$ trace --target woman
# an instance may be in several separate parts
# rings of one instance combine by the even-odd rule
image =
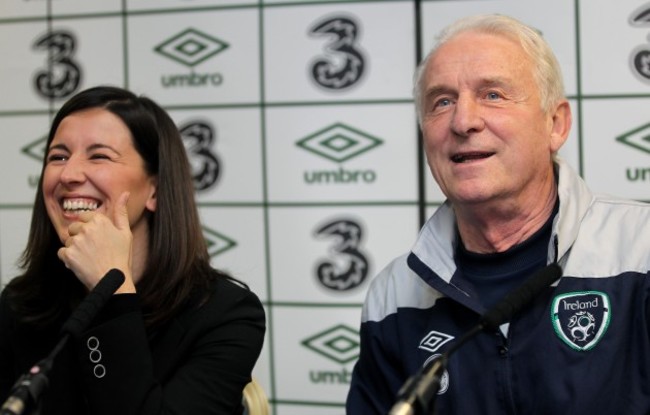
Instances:
[[[16,379],[52,351],[61,338],[61,328],[77,305],[112,268],[122,272],[125,280],[82,334],[73,338],[57,356],[49,375],[49,387],[41,398],[41,414],[236,414],[241,408],[241,394],[262,348],[265,326],[264,311],[257,297],[242,284],[211,267],[195,203],[188,161],[178,130],[168,115],[155,102],[115,87],[96,87],[81,92],[64,104],[55,117],[47,140],[47,151],[33,210],[29,241],[20,262],[24,273],[10,282],[0,298],[0,404],[6,400]]]

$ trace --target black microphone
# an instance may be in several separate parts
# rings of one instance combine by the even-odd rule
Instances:
[[[500,325],[508,321],[543,291],[547,287],[561,277],[562,269],[558,264],[554,263],[539,270],[517,288],[505,295],[503,299],[481,317],[478,324],[465,334],[442,355],[425,366],[416,374],[407,380],[398,393],[397,401],[388,415],[434,414],[435,397],[438,392],[440,382],[446,368],[449,357],[465,343],[483,330],[490,331],[496,330]]]
[[[61,334],[69,334],[74,336],[78,336],[86,329],[97,314],[105,305],[118,288],[122,285],[125,279],[124,275],[119,269],[111,269],[97,284],[89,294],[84,299],[64,324],[61,330]]]
[[[70,337],[80,335],[90,324],[97,314],[105,305],[117,289],[121,286],[125,279],[124,274],[116,269],[111,269],[97,284],[74,311],[62,327],[61,332],[63,336],[49,355],[31,368],[16,381],[12,388],[11,394],[0,409],[0,415],[15,415],[28,414],[37,404],[41,395],[49,385],[48,374],[52,367],[54,359],[63,348]]]
[[[547,287],[562,276],[562,269],[557,263],[553,263],[536,272],[532,277],[527,280],[519,287],[509,293],[498,303],[482,317],[479,323],[483,330],[491,331],[508,321],[527,304],[529,303]]]

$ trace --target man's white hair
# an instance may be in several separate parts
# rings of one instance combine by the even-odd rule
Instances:
[[[533,75],[539,91],[542,109],[546,112],[565,97],[564,85],[560,66],[554,53],[546,41],[538,31],[511,17],[496,14],[471,16],[461,19],[445,28],[437,38],[434,46],[418,66],[415,73],[413,94],[418,118],[421,125],[423,114],[423,92],[424,85],[423,75],[430,59],[441,46],[461,33],[470,32],[485,33],[505,37],[519,42],[532,63]]]

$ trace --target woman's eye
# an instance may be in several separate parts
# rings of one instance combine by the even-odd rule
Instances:
[[[110,159],[110,157],[108,155],[99,153],[95,153],[97,154],[92,154],[90,158],[93,160],[99,160],[106,159]]]
[[[48,164],[50,162],[64,161],[68,159],[67,155],[59,154],[51,154],[47,156],[47,160]]]

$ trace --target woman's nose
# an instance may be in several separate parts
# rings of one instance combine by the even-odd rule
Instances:
[[[85,173],[83,162],[75,157],[71,155],[68,159],[63,166],[60,177],[61,181],[66,184],[77,183],[83,182],[86,178]]]

